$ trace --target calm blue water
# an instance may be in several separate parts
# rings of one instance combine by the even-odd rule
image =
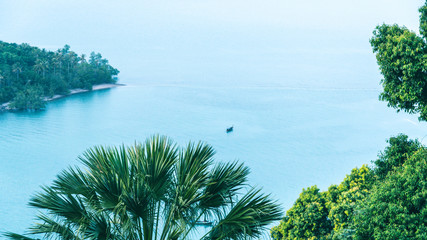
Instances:
[[[22,232],[32,221],[35,212],[26,205],[30,196],[40,189],[40,185],[49,184],[60,170],[79,163],[75,159],[86,149],[95,145],[131,144],[135,141],[143,141],[146,137],[157,133],[167,135],[182,145],[191,140],[202,140],[212,145],[217,151],[216,160],[223,161],[239,159],[251,167],[250,183],[263,189],[279,199],[285,208],[289,208],[303,188],[314,184],[325,190],[331,183],[339,183],[352,168],[370,162],[385,145],[385,139],[402,131],[414,137],[421,137],[426,131],[426,125],[417,123],[415,117],[396,113],[377,100],[378,90],[301,89],[258,87],[195,87],[175,85],[155,85],[131,83],[124,87],[72,96],[49,103],[45,111],[33,113],[0,113],[0,207],[1,231],[9,230]],[[233,124],[236,130],[230,134],[225,134],[225,128]]]
[[[69,97],[48,104],[46,111],[31,113],[0,113],[0,231],[22,232],[31,224],[35,211],[26,206],[30,196],[40,189],[40,185],[49,184],[62,169],[77,164],[76,158],[87,149],[95,145],[131,144],[135,141],[142,141],[154,134],[165,134],[181,144],[201,140],[211,144],[217,151],[216,159],[220,161],[241,160],[251,167],[250,183],[270,193],[283,204],[284,209],[290,208],[303,188],[316,184],[324,191],[331,184],[340,182],[351,169],[374,160],[378,152],[384,148],[386,139],[401,132],[408,134],[412,138],[423,138],[427,133],[427,124],[418,122],[415,116],[397,112],[378,101],[380,74],[368,41],[376,25],[385,23],[398,23],[414,30],[418,28],[418,7],[424,3],[419,0],[377,2],[366,0],[349,2],[336,0],[320,1],[278,1],[274,0],[236,1],[207,0],[203,1],[33,1],[17,0],[0,2],[0,41],[27,43],[54,51],[68,43],[76,53],[99,52],[121,71],[120,78],[127,86]],[[234,133],[226,134],[225,129],[234,124]]]

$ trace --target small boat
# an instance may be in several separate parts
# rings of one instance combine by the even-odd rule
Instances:
[[[213,224],[213,222],[204,220],[205,221],[196,221],[195,224],[197,226],[212,226]]]
[[[230,127],[226,129],[226,133],[229,133],[233,131],[233,126]]]

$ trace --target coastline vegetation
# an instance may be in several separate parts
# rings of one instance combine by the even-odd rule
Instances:
[[[372,168],[366,165],[352,170],[339,185],[331,185],[327,191],[322,192],[315,186],[304,189],[294,204],[288,211],[278,226],[272,228],[271,233],[272,238],[276,240],[295,239],[318,239],[347,240],[354,239],[358,240],[369,239],[427,239],[427,158],[427,149],[416,140],[409,140],[406,135],[401,134],[388,140],[389,144],[374,162]]]
[[[330,186],[327,191],[322,192],[315,186],[304,189],[294,204],[287,212],[285,217],[281,220],[279,225],[272,228],[271,233],[272,238],[276,240],[297,239],[325,239],[339,240],[390,239],[427,239],[427,148],[416,140],[408,140],[408,136],[401,134],[388,140],[388,145],[371,167],[364,165],[360,168],[355,168],[345,178],[341,184]],[[377,59],[383,78],[381,82],[384,90],[380,95],[380,100],[387,101],[389,106],[412,114],[419,113],[419,121],[427,121],[427,42],[427,1],[420,9],[420,36],[404,27],[384,24],[376,27],[370,42]]]
[[[51,97],[57,94],[62,95],[68,94],[71,89],[84,89],[91,90],[93,85],[104,83],[116,83],[119,71],[111,66],[106,59],[102,58],[101,54],[92,52],[88,58],[83,54],[80,55],[70,50],[70,46],[66,45],[62,48],[55,51],[49,51],[31,46],[25,43],[21,44],[12,43],[8,43],[0,41],[0,104],[9,103],[9,108],[14,109],[28,109],[35,110],[43,108],[45,104],[45,97]]]

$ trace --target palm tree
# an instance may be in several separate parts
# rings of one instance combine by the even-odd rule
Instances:
[[[22,71],[22,67],[20,63],[18,62],[12,65],[12,71],[17,74],[17,81],[19,81],[19,74],[22,73],[23,69]]]
[[[56,76],[56,71],[57,67],[60,68],[61,64],[61,62],[60,64],[61,58],[60,56],[56,51],[54,55],[51,59],[51,64],[53,67],[53,75]]]
[[[69,59],[68,66],[68,74],[70,79],[72,79],[74,77],[76,69],[76,67],[77,63],[78,65],[79,57],[75,52],[71,51],[69,53],[68,61]],[[71,73],[71,75],[69,74]],[[71,72],[70,71],[71,69]]]
[[[78,59],[80,59],[80,63],[86,63],[87,62],[86,59],[86,54],[81,54],[80,58]]]
[[[188,239],[197,228],[199,221],[204,218],[213,225],[201,239],[249,239],[261,236],[266,226],[282,217],[282,213],[278,204],[267,195],[263,194],[247,185],[248,168],[237,162],[213,164],[214,149],[203,143],[190,143],[184,148],[179,148],[166,137],[153,136],[142,144],[136,144],[130,147],[97,147],[87,150],[80,159],[86,169],[75,167],[61,172],[51,186],[46,186],[30,200],[30,205],[42,210],[38,217],[39,222],[29,229],[29,234],[42,234],[45,239],[114,239],[147,240]],[[5,233],[9,239],[34,239],[27,236],[11,233]]]
[[[39,74],[42,73],[42,77],[45,78],[45,72],[49,67],[49,63],[45,60],[43,60],[37,59],[35,65],[33,66],[34,70],[36,70]]]

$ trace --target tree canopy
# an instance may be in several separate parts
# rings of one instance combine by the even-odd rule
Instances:
[[[284,219],[280,223],[280,225],[272,229],[272,237],[275,239],[315,239],[326,236],[331,230],[331,224],[327,217],[328,215],[328,210],[326,206],[326,195],[319,190],[316,185],[303,190],[299,197],[296,201],[292,208],[288,210]]]
[[[336,240],[353,239],[427,239],[427,150],[416,140],[411,140],[405,135],[401,134],[396,137],[392,137],[387,141],[389,145],[380,154],[372,167],[364,166],[352,170],[339,185],[331,185],[326,192],[320,192],[316,186],[304,190],[278,226],[272,228],[271,235],[275,240],[302,239],[332,239]]]
[[[386,176],[385,180],[377,182],[371,193],[361,205],[359,214],[356,215],[357,233],[357,239],[421,239],[427,239],[427,150],[424,148],[419,148],[402,166]]]
[[[92,89],[92,85],[103,83],[115,83],[117,80],[117,75],[119,71],[108,64],[108,60],[102,58],[101,54],[92,52],[88,61],[84,54],[80,55],[70,50],[70,46],[66,45],[63,48],[53,52],[31,46],[26,43],[22,44],[8,43],[0,41],[0,103],[12,102],[11,107],[19,109],[38,109],[44,106],[43,97],[58,94],[67,94],[69,90],[75,88]]]
[[[385,178],[389,172],[394,170],[394,169],[399,167],[410,157],[418,150],[421,148],[421,143],[417,140],[408,139],[408,136],[402,134],[397,135],[399,136],[393,137],[386,141],[390,144],[385,149],[385,150],[378,155],[378,159],[374,161],[375,167],[374,172],[376,176],[381,179]]]
[[[402,110],[409,113],[420,113],[419,120],[427,120],[427,58],[426,60],[427,52],[427,2],[419,9],[420,15],[420,30],[421,36],[410,30],[405,27],[401,27],[395,24],[391,25],[384,24],[380,26],[377,26],[370,41],[382,74],[384,78],[381,81],[384,90],[380,95],[380,100],[387,101],[389,106],[394,108],[398,111]]]
[[[210,225],[210,228],[202,239],[248,239],[260,237],[266,226],[280,219],[282,215],[279,205],[267,195],[262,194],[260,190],[249,187],[247,183],[249,168],[238,162],[213,163],[214,150],[209,145],[201,143],[189,143],[185,148],[178,148],[172,141],[165,137],[155,136],[143,142],[127,147],[95,147],[86,151],[80,159],[84,168],[76,167],[65,170],[59,174],[52,185],[42,187],[42,191],[31,198],[30,205],[40,210],[37,220],[26,235],[11,233],[5,235],[11,239],[34,239],[30,236],[41,236],[45,239],[133,239],[137,240],[194,239],[192,233],[200,222]]]

